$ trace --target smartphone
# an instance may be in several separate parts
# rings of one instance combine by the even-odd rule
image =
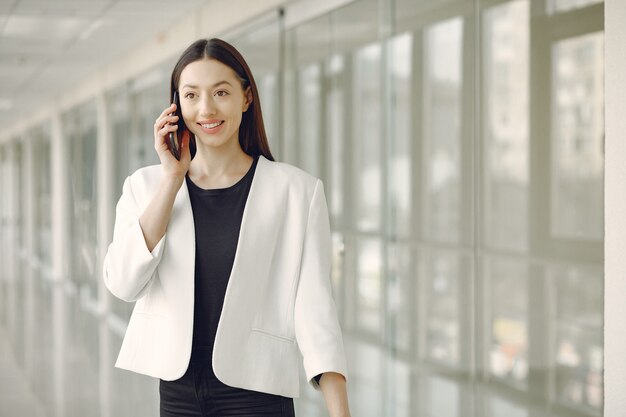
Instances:
[[[176,111],[169,115],[178,115],[179,117],[177,124],[179,128],[177,132],[170,132],[169,134],[168,147],[171,152],[176,158],[178,160],[180,160],[180,145],[177,139],[177,133],[182,133],[180,128],[181,124],[180,105],[178,98],[177,90],[174,93],[173,101],[176,105]]]

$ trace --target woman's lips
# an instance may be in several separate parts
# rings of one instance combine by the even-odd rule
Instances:
[[[204,126],[210,125],[208,124],[202,124],[198,123],[198,126],[205,132],[209,134],[214,134],[220,131],[225,124],[225,121],[222,121],[221,124],[215,127],[209,128]]]

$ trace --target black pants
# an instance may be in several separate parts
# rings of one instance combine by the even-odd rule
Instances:
[[[250,417],[270,416],[275,417],[295,417],[293,398],[232,387],[224,384],[216,378],[212,368],[211,347],[194,347],[189,366],[186,372],[180,379],[173,381],[160,380],[159,386],[160,400],[160,417],[218,417],[227,416]]]

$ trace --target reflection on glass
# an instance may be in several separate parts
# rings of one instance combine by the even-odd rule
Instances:
[[[158,155],[154,148],[154,121],[170,103],[168,77],[168,71],[164,68],[159,67],[132,80],[130,87],[131,130],[128,145],[131,156],[131,172],[140,167],[160,163]]]
[[[603,237],[603,201],[604,143],[603,70],[604,66],[603,53],[603,33],[595,33],[561,41],[555,44],[552,51],[553,62],[552,147],[551,180],[551,233],[558,238],[590,239],[600,241]]]
[[[579,268],[573,267],[553,267],[551,277],[554,283],[556,299],[550,301],[556,306],[556,316],[554,341],[556,370],[556,391],[560,402],[578,409],[591,411],[595,414],[603,405],[603,383],[602,379],[603,363],[603,312],[604,306],[603,297],[602,268]]]
[[[494,258],[487,258],[485,264],[488,272],[486,278],[489,303],[488,308],[490,312],[490,326],[491,342],[488,361],[490,373],[494,376],[503,381],[522,388],[526,386],[529,366],[528,361],[528,269],[524,263],[517,261]]]
[[[338,223],[343,223],[344,205],[344,187],[345,157],[344,153],[345,131],[346,122],[345,121],[346,92],[345,77],[346,79],[345,58],[343,55],[336,54],[331,56],[328,62],[328,68],[330,80],[330,84],[327,102],[328,107],[327,112],[329,125],[327,129],[329,137],[328,145],[331,170],[329,211],[332,218]]]
[[[411,404],[415,400],[411,391],[411,387],[412,377],[414,376],[410,362],[403,359],[392,358],[386,370],[390,376],[387,380],[388,381],[389,393],[386,397],[386,400],[384,405],[387,412],[385,415],[397,417],[413,417],[412,408]]]
[[[387,309],[386,313],[389,329],[390,343],[398,352],[400,357],[407,358],[412,354],[412,346],[415,318],[413,298],[416,294],[415,276],[412,272],[412,249],[409,245],[388,243],[387,247],[388,271],[388,278],[385,283],[387,287]]]
[[[504,398],[496,396],[488,396],[486,403],[486,417],[527,417],[529,414],[528,410],[514,403],[509,401]]]
[[[409,236],[411,232],[411,210],[412,194],[411,190],[412,184],[411,163],[412,139],[411,135],[412,127],[412,114],[413,110],[411,105],[412,39],[411,34],[405,33],[392,39],[390,44],[391,58],[390,66],[394,96],[393,120],[390,127],[391,157],[389,165],[389,183],[391,206],[391,222],[393,231],[402,236]]]
[[[96,111],[95,102],[89,102],[71,109],[64,115],[64,126],[68,135],[70,191],[70,237],[72,258],[71,267],[71,278],[80,285],[85,284],[89,287],[93,299],[97,297],[97,282],[100,276],[96,271],[97,251],[97,188],[96,152],[97,144]]]
[[[357,241],[357,299],[356,301],[358,326],[363,330],[374,335],[378,335],[381,328],[380,317],[380,310],[382,286],[382,248],[380,239],[374,238],[362,238]]]
[[[427,399],[428,403],[426,415],[430,416],[445,417],[456,417],[460,416],[459,412],[460,390],[460,386],[456,383],[443,377],[433,376],[427,379]]]
[[[12,202],[11,195],[10,178],[10,162],[8,149],[9,145],[0,145],[0,193],[5,197],[0,200],[0,265],[4,265],[4,272],[0,274],[1,279],[9,281],[10,275],[10,263],[9,252],[12,236],[12,219],[10,215],[10,208],[9,203]],[[6,296],[6,290],[4,287],[2,296]],[[0,314],[5,313],[0,307]],[[7,300],[3,300],[3,304],[6,305]]]
[[[28,360],[33,364],[32,372],[29,376],[33,382],[31,386],[33,390],[38,393],[38,398],[47,405],[52,405],[54,391],[53,380],[50,378],[41,378],[42,375],[51,376],[53,366],[51,346],[55,336],[52,332],[52,295],[50,282],[43,279],[39,271],[35,271],[33,278],[32,285],[33,296],[34,300],[29,318],[33,319],[32,328],[33,332],[30,338],[32,345],[26,351],[33,356]]]
[[[278,98],[279,93],[278,82],[278,71],[280,63],[279,48],[279,30],[278,19],[247,30],[232,38],[225,36],[221,37],[233,44],[245,59],[250,68],[255,79],[260,98],[265,130],[271,152],[275,158],[279,158],[278,126],[279,118]]]
[[[15,214],[16,224],[16,233],[17,235],[16,240],[18,252],[25,250],[25,240],[24,231],[25,227],[24,210],[20,210],[19,207],[26,208],[26,196],[24,184],[25,180],[24,147],[21,142],[16,141],[14,148],[15,168],[14,172],[17,178],[14,182],[15,187],[15,193],[13,196],[18,202],[17,209]]]
[[[255,79],[257,83],[257,87],[261,101],[262,113],[266,134],[272,155],[279,160],[279,137],[278,124],[279,120],[278,109],[279,90],[278,85],[278,78],[276,73],[268,73],[266,74],[254,75]]]
[[[344,269],[344,255],[345,251],[344,238],[341,233],[332,231],[331,235],[332,241],[332,254],[331,275],[331,279],[335,300],[340,301],[341,290],[340,287],[343,281]],[[339,306],[343,304],[342,302],[338,302]]]
[[[352,137],[355,160],[355,168],[354,188],[356,200],[356,224],[358,229],[364,231],[371,231],[380,229],[381,203],[381,111],[380,73],[381,69],[381,50],[379,42],[362,47],[354,53],[354,81]]]
[[[548,0],[546,3],[549,13],[564,12],[579,8],[582,8],[594,4],[603,3],[603,0]]]
[[[33,159],[34,201],[36,217],[34,223],[34,228],[36,235],[35,243],[37,256],[42,264],[45,268],[51,267],[52,262],[51,251],[51,192],[52,188],[51,179],[51,158],[50,137],[47,130],[40,126],[32,133],[33,147]]]
[[[284,74],[284,108],[280,117],[283,121],[285,161],[297,165],[314,175],[324,178],[326,173],[321,171],[321,151],[323,142],[326,142],[326,135],[329,130],[324,112],[327,105],[325,96],[327,85],[324,67],[331,53],[327,43],[330,33],[328,16],[323,16],[306,22],[285,32],[285,58],[286,66]]]
[[[285,59],[286,65],[283,74],[283,80],[284,88],[283,92],[284,102],[284,106],[282,118],[283,122],[283,153],[281,156],[281,160],[298,166],[298,147],[299,143],[298,138],[298,127],[296,122],[298,119],[296,104],[298,100],[297,71],[295,55],[300,48],[296,31],[291,30],[285,33]]]
[[[452,367],[458,365],[460,344],[460,313],[459,308],[461,295],[459,290],[460,280],[459,260],[456,255],[432,250],[428,252],[425,258],[427,264],[426,277],[427,289],[426,298],[422,301],[427,304],[426,311],[426,323],[427,356],[433,361]]]
[[[321,176],[320,167],[320,146],[322,137],[323,125],[322,127],[321,69],[320,64],[315,63],[302,68],[298,71],[298,124],[300,133],[298,139],[301,143],[300,152],[300,166],[308,172],[316,176]]]
[[[485,144],[484,217],[485,239],[489,246],[522,251],[528,247],[528,193],[529,171],[528,163],[529,131],[529,5],[527,0],[511,1],[484,11],[483,47],[484,129]]]
[[[126,83],[119,88],[111,92],[108,99],[108,106],[110,113],[112,137],[114,145],[114,153],[115,157],[113,161],[114,167],[113,194],[112,199],[116,204],[122,192],[123,183],[126,177],[139,167],[139,163],[131,152],[131,142],[133,138],[131,134],[131,101],[128,89]]]
[[[459,17],[432,26],[425,31],[425,57],[424,104],[424,161],[426,181],[423,200],[425,207],[424,232],[429,238],[457,243],[460,238],[461,209],[460,204],[460,157],[461,85],[463,39],[462,35],[463,23]]]

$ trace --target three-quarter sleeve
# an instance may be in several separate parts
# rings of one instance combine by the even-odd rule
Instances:
[[[112,243],[109,244],[103,263],[103,277],[105,285],[114,296],[128,302],[136,301],[141,298],[149,287],[163,253],[164,244],[166,233],[153,249],[149,251],[140,225],[139,218],[141,214],[133,193],[131,182],[131,177],[127,177],[124,183],[122,195],[116,206],[116,216]]]
[[[296,296],[294,318],[296,340],[303,357],[303,363],[307,380],[316,390],[320,390],[317,376],[325,372],[336,372],[342,374],[347,381],[347,366],[341,330],[338,319],[336,306],[333,297],[330,277],[331,271],[331,240],[328,210],[322,181],[317,179],[310,205],[304,241],[298,286]]]

